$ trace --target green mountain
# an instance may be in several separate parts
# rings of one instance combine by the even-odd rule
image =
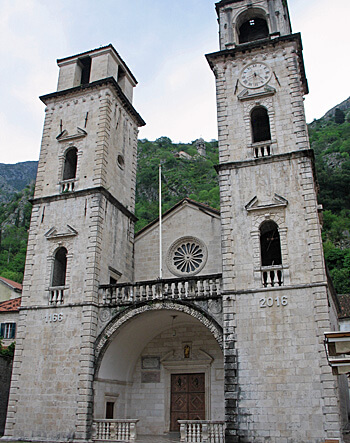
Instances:
[[[323,205],[323,237],[326,261],[338,293],[350,293],[350,103],[350,98],[326,113],[324,117],[311,123],[309,127],[310,143],[315,152],[317,178],[319,185],[319,203]],[[158,217],[158,166],[162,164],[162,177],[163,213],[185,196],[219,209],[220,203],[218,179],[214,166],[218,163],[217,141],[205,142],[206,155],[202,156],[198,154],[196,141],[188,144],[176,144],[166,137],[161,137],[154,142],[146,140],[139,140],[136,198],[136,215],[139,219],[136,225],[136,232]],[[30,209],[28,198],[33,194],[33,186],[28,186],[23,189],[23,183],[29,184],[35,175],[37,162],[26,162],[15,165],[0,165],[0,226],[1,230],[0,253],[0,275],[16,281],[21,281],[23,274]]]
[[[22,283],[23,278],[24,266],[27,246],[28,232],[30,222],[31,210],[31,204],[28,200],[33,196],[34,190],[34,184],[33,182],[19,192],[13,195],[9,202],[0,204],[0,276]]]
[[[26,186],[35,181],[37,169],[38,162],[34,161],[28,161],[15,164],[6,164],[0,163],[0,202],[7,202],[18,192],[23,190]]]
[[[188,197],[199,202],[205,203],[217,209],[221,208],[217,173],[213,167],[218,163],[218,146],[217,141],[205,142],[206,154],[204,158],[197,153],[196,142],[189,144],[173,144],[169,138],[162,137],[153,142],[146,140],[140,140],[138,148],[138,164],[136,194],[136,215],[139,219],[136,225],[136,232],[158,216],[158,186],[159,164],[162,164],[162,208],[164,213],[183,198]]]
[[[317,177],[320,189],[318,197],[319,203],[324,206],[323,219],[323,239],[326,262],[328,266],[336,289],[339,294],[350,293],[350,98],[331,110],[322,118],[313,122],[309,125],[310,144],[315,153]]]

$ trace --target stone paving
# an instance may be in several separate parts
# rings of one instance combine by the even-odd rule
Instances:
[[[172,433],[168,434],[165,434],[161,436],[153,436],[149,435],[145,436],[141,436],[141,435],[137,437],[136,443],[179,443],[180,441],[180,437],[179,433]]]
[[[136,443],[178,443],[180,442],[180,438],[179,434],[173,433],[171,434],[166,434],[162,436],[138,436]],[[344,434],[344,443],[350,443],[350,434]]]

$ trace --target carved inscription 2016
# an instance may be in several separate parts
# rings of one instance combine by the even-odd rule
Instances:
[[[278,296],[274,298],[272,297],[268,297],[260,298],[259,304],[261,309],[262,308],[271,308],[274,306],[279,307],[283,307],[288,305],[288,297],[286,296]]]

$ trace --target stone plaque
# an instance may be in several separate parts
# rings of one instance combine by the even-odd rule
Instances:
[[[160,371],[142,371],[141,374],[141,383],[160,383]]]
[[[152,370],[156,369],[160,369],[160,358],[158,357],[148,356],[144,356],[146,357],[142,357],[142,369]]]

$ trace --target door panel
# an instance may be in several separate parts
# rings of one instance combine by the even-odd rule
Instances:
[[[204,372],[199,374],[171,374],[171,417],[170,431],[179,431],[179,425],[176,420],[205,420],[205,376]]]

